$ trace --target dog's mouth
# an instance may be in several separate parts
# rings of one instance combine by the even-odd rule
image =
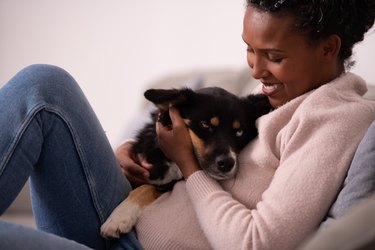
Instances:
[[[238,170],[237,157],[232,151],[231,153],[230,153],[226,155],[220,155],[216,157],[213,161],[205,161],[202,159],[198,159],[203,170],[210,176],[214,179],[219,180],[225,180],[233,178],[236,174]]]
[[[237,167],[233,167],[231,171],[226,173],[219,172],[206,170],[206,173],[211,177],[216,180],[227,180],[232,178],[236,175],[237,171]]]

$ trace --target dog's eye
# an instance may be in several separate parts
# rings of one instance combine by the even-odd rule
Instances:
[[[243,135],[243,131],[244,130],[241,129],[237,130],[235,134],[237,137],[241,137]]]
[[[200,126],[204,129],[210,129],[210,126],[208,122],[204,121],[200,121]]]

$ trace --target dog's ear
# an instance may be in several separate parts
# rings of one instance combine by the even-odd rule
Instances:
[[[194,95],[194,91],[188,88],[183,88],[181,89],[150,89],[145,92],[144,95],[146,99],[152,102],[160,109],[165,111],[168,110],[170,104],[175,105],[181,104],[182,103],[186,101]]]
[[[266,114],[273,110],[273,108],[270,103],[268,99],[268,97],[263,94],[258,94],[254,95],[250,95],[241,100],[244,102],[244,105],[247,115],[251,116],[250,117],[250,119],[254,119],[254,120],[260,117],[261,116]]]

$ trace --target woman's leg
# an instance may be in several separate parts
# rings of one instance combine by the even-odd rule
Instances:
[[[106,243],[100,236],[100,226],[119,202],[126,197],[130,189],[130,185],[121,172],[104,132],[90,106],[76,82],[68,73],[57,67],[46,65],[33,65],[23,70],[8,82],[0,91],[0,159],[0,215],[7,208],[17,195],[29,176],[31,176],[32,205],[37,225],[40,229],[81,243],[96,249],[104,248]]]
[[[71,240],[47,233],[30,228],[19,225],[17,225],[2,221],[0,221],[0,249],[23,250],[87,250],[91,250],[88,247]]]

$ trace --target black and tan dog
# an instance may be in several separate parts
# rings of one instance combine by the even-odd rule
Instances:
[[[237,156],[249,141],[257,136],[257,131],[255,122],[257,118],[267,113],[272,109],[266,96],[262,95],[251,95],[245,98],[240,98],[220,88],[214,87],[212,88],[205,88],[195,91],[186,88],[165,90],[159,89],[152,89],[145,92],[145,97],[158,107],[158,111],[152,113],[153,120],[140,131],[133,146],[133,152],[143,154],[146,160],[154,166],[150,173],[149,181],[150,185],[144,185],[134,189],[124,201],[116,208],[108,219],[101,227],[101,232],[104,237],[119,237],[120,233],[128,232],[134,226],[144,207],[153,201],[164,191],[170,190],[175,182],[182,179],[182,175],[177,166],[166,157],[158,146],[155,123],[158,119],[165,126],[171,126],[171,121],[167,111],[170,104],[177,107],[188,128],[196,157],[202,169],[214,179],[222,180],[234,177],[238,170]]]

